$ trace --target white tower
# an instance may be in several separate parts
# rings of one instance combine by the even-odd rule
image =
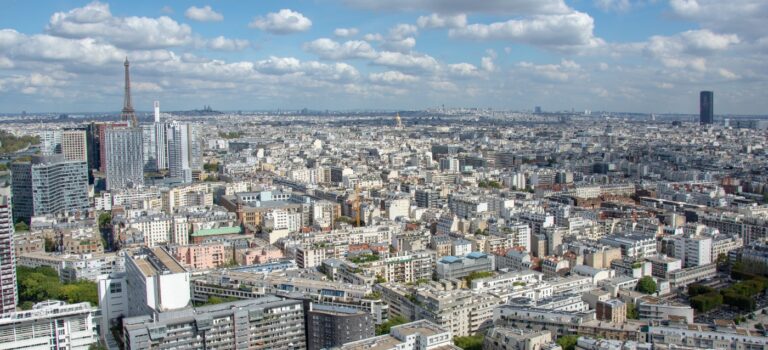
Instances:
[[[160,121],[160,104],[158,100],[154,101],[154,121],[155,123],[159,123]]]

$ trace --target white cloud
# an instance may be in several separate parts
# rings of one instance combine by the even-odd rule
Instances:
[[[478,68],[474,65],[467,63],[459,63],[455,64],[451,64],[447,65],[447,69],[449,74],[453,76],[462,77],[477,77],[480,72]]]
[[[222,21],[224,18],[222,14],[217,12],[213,10],[210,6],[207,5],[201,8],[194,6],[189,7],[185,12],[185,17],[192,20],[202,22],[213,22]]]
[[[349,37],[357,35],[359,29],[355,28],[338,28],[334,30],[334,35],[338,37]]]
[[[574,61],[562,59],[560,64],[549,64],[539,65],[528,62],[522,62],[517,65],[520,73],[539,79],[545,82],[566,82],[578,76],[582,71],[581,66]]]
[[[385,1],[379,0],[344,0],[347,4],[358,7],[374,10],[411,11],[429,11],[439,13],[478,13],[501,14],[552,14],[565,13],[570,10],[563,0],[486,0],[478,1],[456,0],[389,0]]]
[[[411,37],[407,37],[400,39],[387,39],[381,44],[381,48],[385,50],[406,53],[410,52],[414,48],[416,44],[415,38]]]
[[[287,34],[306,31],[310,29],[312,25],[312,21],[301,13],[287,9],[282,9],[275,13],[269,13],[265,16],[256,18],[248,25],[252,28],[256,28],[275,34]]]
[[[599,8],[605,11],[614,12],[626,12],[630,9],[632,5],[629,0],[594,0],[594,4]]]
[[[364,35],[363,39],[369,42],[377,41],[381,41],[383,40],[383,36],[381,34],[377,33],[371,33]]]
[[[563,50],[595,47],[600,45],[604,42],[593,35],[594,21],[592,17],[585,13],[579,12],[574,12],[569,14],[559,15],[545,15],[488,24],[472,24],[462,28],[458,28],[449,30],[449,36],[456,38],[487,40],[503,40],[553,48]]]
[[[415,82],[419,80],[419,78],[415,76],[410,75],[397,71],[388,71],[384,72],[378,73],[373,73],[369,74],[369,80],[375,83],[392,84],[402,84]]]
[[[130,49],[146,49],[170,47],[186,45],[192,43],[192,30],[188,25],[179,23],[168,17],[163,16],[158,18],[138,17],[112,17],[108,4],[95,1],[83,7],[74,9],[67,12],[57,12],[52,15],[46,30],[52,35],[69,38],[99,38],[120,47]]]
[[[731,46],[740,42],[740,40],[737,35],[726,35],[716,34],[708,30],[691,30],[672,36],[653,36],[639,46],[645,54],[660,61],[665,67],[672,68],[688,68],[698,71],[705,71],[707,66],[705,56],[709,56],[717,52],[721,52],[727,49]]]
[[[164,14],[173,14],[174,12],[173,8],[167,5],[165,6],[163,6],[160,11]]]
[[[429,16],[420,16],[417,20],[417,25],[422,28],[460,28],[466,26],[467,22],[467,17],[465,14],[447,15],[436,14],[432,14]]]
[[[740,76],[734,73],[729,70],[723,68],[719,68],[721,69],[718,69],[718,74],[725,79],[730,80],[735,80],[741,78]]]
[[[403,69],[408,69],[426,71],[433,71],[438,68],[439,64],[433,57],[423,54],[407,54],[396,52],[385,51],[379,53],[379,55],[373,62],[373,63],[384,66]]]
[[[8,58],[4,56],[0,56],[0,69],[7,69],[12,68],[15,66],[13,62]]]
[[[491,72],[495,70],[494,58],[489,56],[486,56],[481,58],[481,68],[485,71]]]
[[[238,39],[231,39],[221,36],[215,38],[208,41],[207,47],[214,50],[227,51],[232,51],[241,50],[247,48],[250,44],[248,40]]]
[[[765,20],[768,16],[768,1],[762,0],[730,0],[726,1],[718,0],[670,0],[669,4],[673,14],[679,18],[699,23],[703,28],[710,29],[720,32],[737,34],[742,38],[755,39],[768,36],[764,28]]]
[[[398,24],[389,30],[389,38],[396,39],[401,39],[415,35],[418,33],[418,29],[415,25],[409,24]]]
[[[305,43],[303,47],[306,51],[314,53],[324,59],[338,60],[345,59],[358,58],[371,59],[376,57],[377,53],[368,42],[359,40],[347,41],[343,43],[339,43],[329,38],[320,38],[308,43]]]

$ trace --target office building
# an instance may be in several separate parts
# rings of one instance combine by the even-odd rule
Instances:
[[[489,272],[494,270],[494,262],[493,255],[489,255],[481,252],[472,252],[462,257],[450,256],[446,256],[440,259],[436,265],[436,271],[438,278],[444,279],[457,278],[462,278],[467,276],[474,272]]]
[[[16,277],[16,266],[14,246],[14,228],[11,211],[11,206],[8,197],[0,196],[0,314],[6,314],[14,311],[18,300]]]
[[[713,124],[714,118],[713,119],[714,109],[714,102],[713,100],[714,96],[712,91],[700,91],[700,125],[706,125]]]
[[[266,296],[258,298],[195,308],[189,307],[184,309],[134,317],[123,319],[125,349],[131,350],[136,349],[251,349],[290,350],[307,348],[303,304],[300,300],[281,299],[275,296]]]
[[[89,303],[67,304],[60,301],[45,301],[37,304],[30,310],[16,312],[0,317],[0,350],[21,349],[46,350],[53,349],[86,350],[98,340],[94,319],[97,312]]]
[[[357,309],[348,307],[319,304],[312,303],[307,313],[307,334],[308,350],[314,350],[327,349],[340,346],[347,343],[369,338],[374,336],[374,322],[373,317],[370,313]]]
[[[105,129],[104,147],[105,159],[106,186],[107,190],[112,190],[144,186],[144,181],[143,171],[144,165],[142,128],[114,127]]]
[[[27,162],[16,162],[11,165],[13,201],[13,214],[14,220],[21,218],[29,218],[33,216],[89,209],[87,164],[85,160],[69,161],[65,160],[62,154],[50,156],[36,156]]]

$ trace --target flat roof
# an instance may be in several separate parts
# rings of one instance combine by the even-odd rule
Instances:
[[[199,230],[191,234],[192,237],[196,237],[213,236],[217,235],[236,234],[241,234],[243,229],[239,226],[235,226],[233,227],[225,227],[210,229],[205,229]]]

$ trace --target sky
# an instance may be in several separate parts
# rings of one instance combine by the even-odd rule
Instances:
[[[698,91],[711,89],[715,94],[715,114],[768,114],[768,30],[764,29],[768,11],[767,0],[369,0],[149,1],[51,1],[5,0],[0,15],[0,112],[108,112],[122,109],[124,59],[130,60],[134,108],[148,112],[156,99],[164,110],[194,109],[209,105],[218,110],[328,109],[333,110],[370,109],[399,110],[432,108],[441,106],[528,110],[540,105],[544,111],[575,110],[656,113],[698,113]]]

